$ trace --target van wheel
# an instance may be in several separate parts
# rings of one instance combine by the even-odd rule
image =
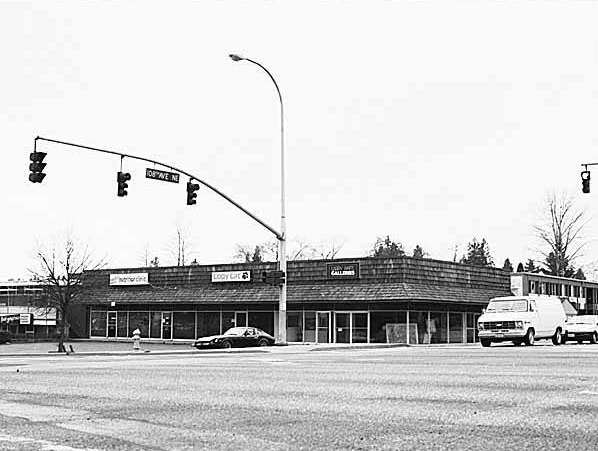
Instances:
[[[515,340],[513,342],[515,347],[516,346],[520,346],[522,345],[522,341],[520,340]]]
[[[524,339],[525,344],[528,346],[533,346],[535,342],[534,330],[532,328],[528,329],[528,330]]]
[[[598,341],[598,335],[595,331],[591,336],[590,339],[590,343],[592,344],[596,344]]]
[[[481,342],[482,347],[489,347],[491,344],[491,340],[489,339],[480,339],[480,344]]]
[[[558,345],[562,344],[562,335],[561,330],[562,329],[558,328],[555,333],[552,337],[552,341],[553,345]]]

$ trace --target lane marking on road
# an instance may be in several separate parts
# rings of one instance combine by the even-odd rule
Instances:
[[[0,416],[17,417],[26,419],[30,421],[41,422],[62,421],[81,418],[87,418],[91,415],[86,411],[52,406],[11,402],[0,400]]]
[[[586,395],[598,395],[598,392],[592,391],[582,391],[580,392],[579,393],[579,394]]]
[[[33,439],[25,437],[7,435],[0,432],[0,443],[10,443],[27,445],[28,449],[33,449],[33,445],[41,451],[101,451],[94,448],[76,448],[66,445],[62,445],[42,439]]]

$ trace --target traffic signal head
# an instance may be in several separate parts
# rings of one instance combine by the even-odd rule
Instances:
[[[30,153],[30,158],[31,162],[29,168],[31,172],[29,176],[29,180],[34,183],[41,183],[44,178],[46,174],[42,172],[46,165],[47,164],[42,162],[47,154],[43,152],[33,151],[35,152]]]
[[[195,183],[195,184],[190,181],[187,184],[187,205],[192,205],[196,204],[196,200],[197,195],[196,191],[200,189],[200,185]]]
[[[582,192],[585,193],[589,193],[590,191],[590,171],[581,171],[582,185]]]
[[[119,197],[123,197],[128,195],[127,189],[129,185],[125,182],[130,181],[131,177],[130,173],[124,173],[119,171],[117,174],[118,189],[117,194]]]

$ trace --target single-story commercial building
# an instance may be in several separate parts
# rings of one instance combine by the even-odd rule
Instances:
[[[287,338],[289,342],[334,343],[471,343],[477,341],[477,319],[491,297],[511,295],[510,274],[500,269],[473,266],[451,262],[407,257],[295,261],[288,262],[287,277]],[[276,336],[278,325],[279,289],[262,281],[262,272],[276,270],[276,262],[233,264],[111,269],[84,272],[83,279],[87,289],[78,301],[79,320],[72,319],[73,336],[118,340],[131,337],[133,330],[139,328],[142,338],[150,340],[192,340],[198,337],[221,333],[231,327],[247,325],[258,327]]]

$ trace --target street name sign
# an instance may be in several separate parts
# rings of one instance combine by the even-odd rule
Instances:
[[[146,178],[154,179],[159,180],[166,181],[174,183],[179,183],[180,174],[164,171],[146,168]]]

